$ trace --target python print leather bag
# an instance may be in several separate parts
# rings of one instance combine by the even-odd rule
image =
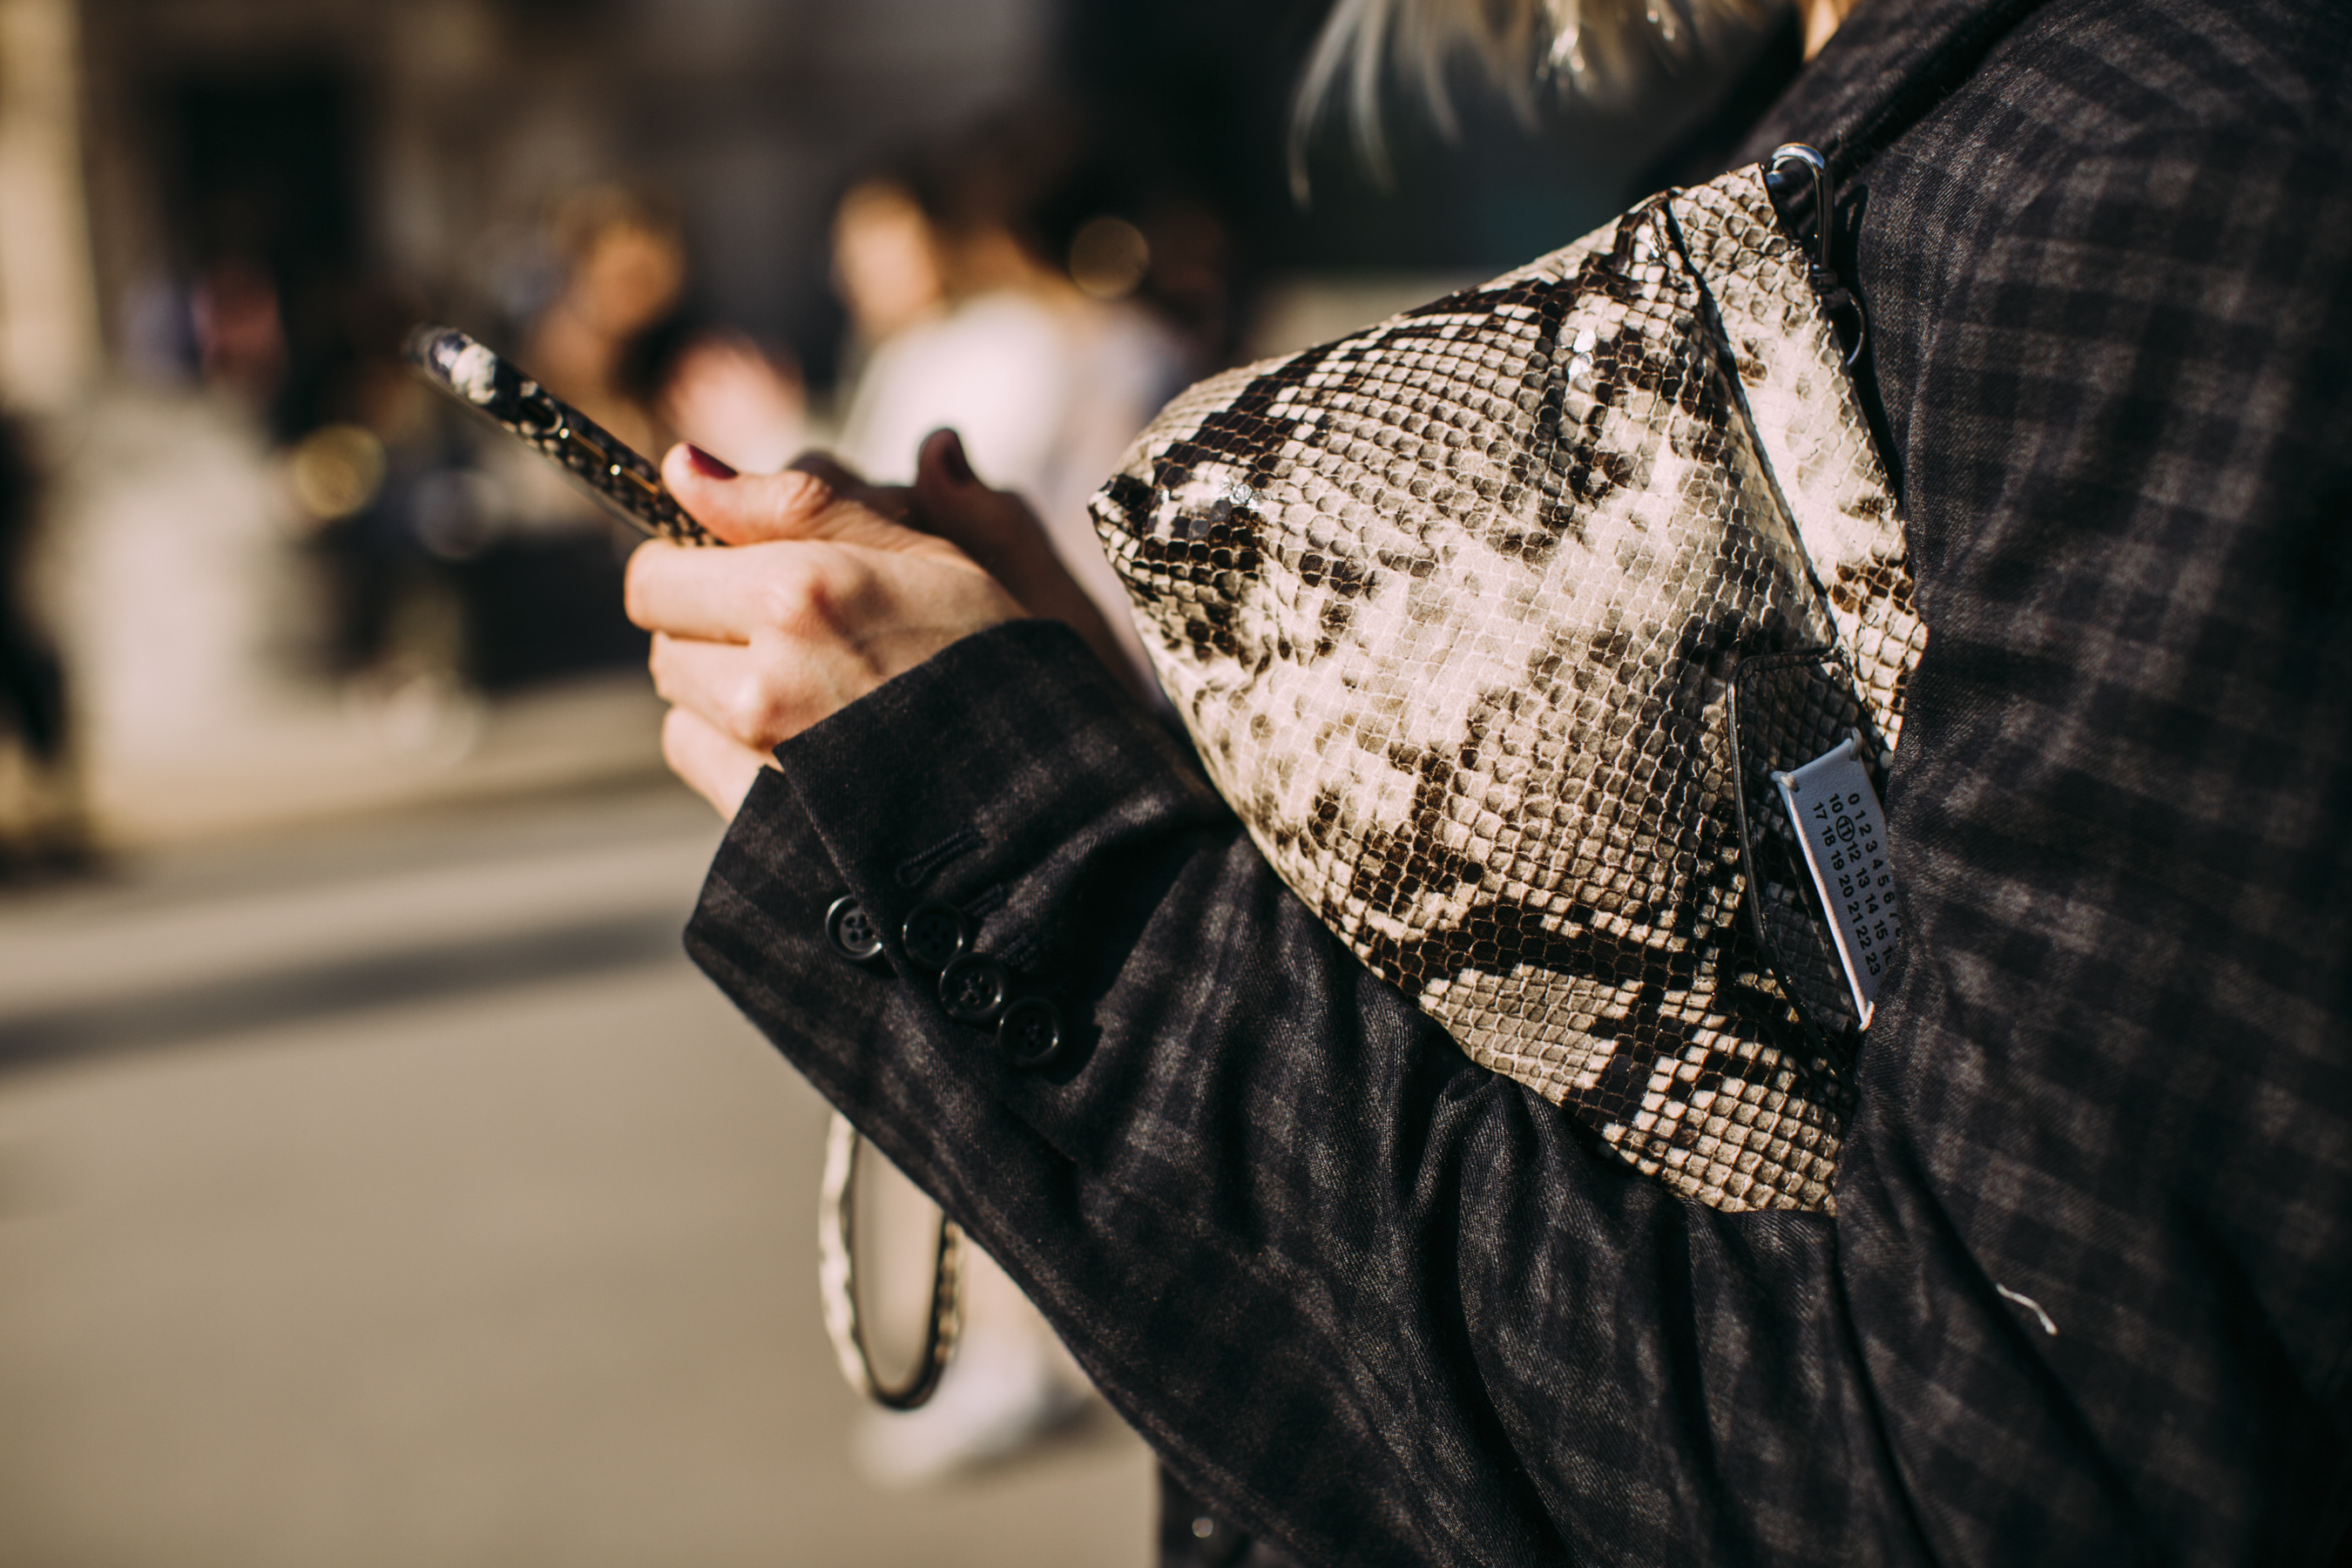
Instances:
[[[1895,920],[1875,800],[1900,725],[1904,686],[1924,644],[1895,508],[1830,322],[1834,280],[1785,230],[1761,165],[1652,198],[1592,235],[1528,266],[1326,345],[1220,375],[1181,395],[1143,435],[1093,506],[1161,679],[1213,779],[1280,876],[1370,967],[1410,994],[1475,1058],[1568,1109],[1634,1167],[1718,1208],[1827,1208],[1857,1047]]]

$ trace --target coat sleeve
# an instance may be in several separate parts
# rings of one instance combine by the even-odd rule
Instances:
[[[1111,1399],[1196,1490],[1307,1564],[1911,1561],[1902,1506],[1839,1303],[1830,1225],[1818,1215],[1725,1215],[1686,1204],[1590,1147],[1563,1111],[1466,1060],[1438,1026],[1360,965],[1277,880],[1187,758],[1108,683],[1069,633],[1031,621],[970,638],[781,749],[723,846],[688,937],[694,956],[824,1094],[977,1237],[1036,1301]],[[1007,1066],[987,1030],[952,1021],[897,933],[916,904],[936,898],[979,915],[976,951],[1005,962],[1024,989],[1059,998],[1068,1057],[1041,1072]],[[889,932],[889,963],[851,964],[827,943],[827,908],[848,894]]]

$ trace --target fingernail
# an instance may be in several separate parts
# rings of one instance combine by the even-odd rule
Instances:
[[[971,484],[976,479],[961,441],[960,435],[950,428],[940,431],[939,459],[941,467],[951,482],[961,486]]]
[[[690,465],[703,477],[718,479],[731,479],[739,475],[734,468],[699,447],[689,443],[685,446]]]

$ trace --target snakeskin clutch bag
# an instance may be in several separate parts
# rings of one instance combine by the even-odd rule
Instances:
[[[1924,644],[1896,512],[1824,306],[1828,278],[1784,227],[1759,165],[1648,200],[1592,235],[1528,266],[1323,346],[1225,374],[1183,393],[1142,436],[1093,508],[1163,683],[1214,781],[1279,875],[1370,968],[1411,994],[1473,1058],[1566,1108],[1633,1167],[1717,1208],[1827,1208],[1872,975],[1894,934],[1874,799],[1899,731],[1904,684]],[[1842,756],[1822,841],[1810,846],[1794,787]]]

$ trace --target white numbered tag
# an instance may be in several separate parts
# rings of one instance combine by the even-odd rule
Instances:
[[[1829,921],[1862,1026],[1869,1026],[1881,974],[1901,929],[1894,899],[1894,876],[1886,852],[1883,811],[1852,737],[1830,752],[1794,771],[1772,774],[1794,826]]]

